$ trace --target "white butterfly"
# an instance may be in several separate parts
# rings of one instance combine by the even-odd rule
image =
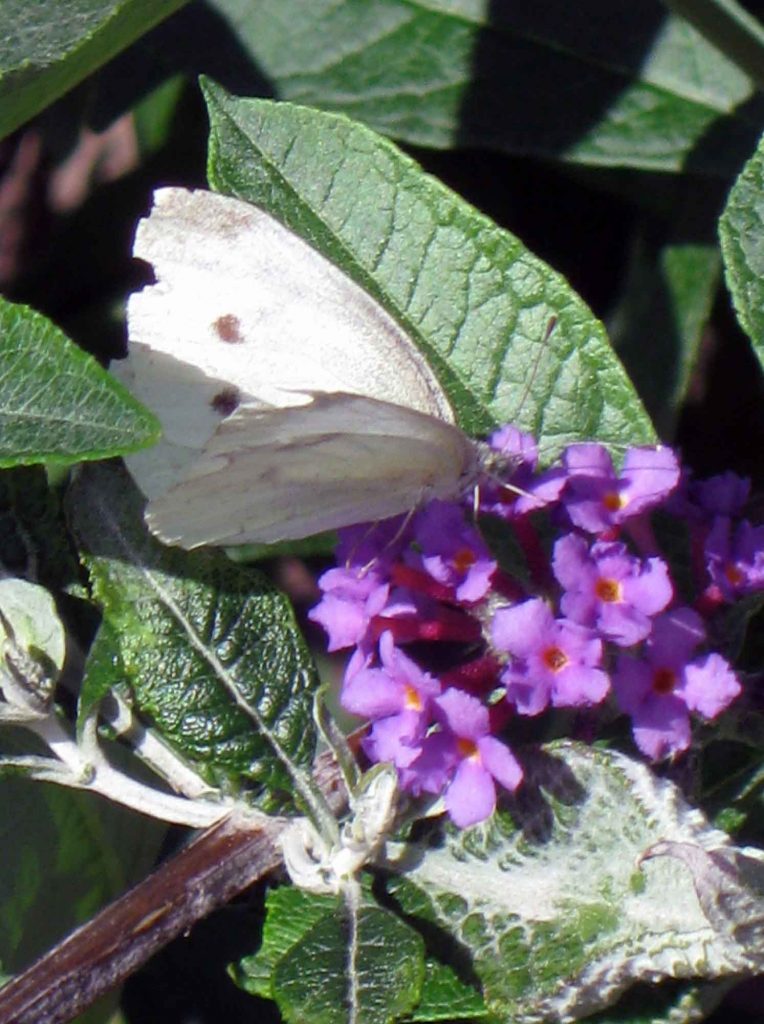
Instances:
[[[161,418],[164,437],[157,446],[127,459],[132,474],[148,498],[147,523],[162,540],[189,548],[204,544],[272,543],[408,511],[426,498],[456,498],[475,482],[479,461],[475,445],[459,430],[445,394],[418,349],[386,311],[360,287],[304,241],[266,213],[239,200],[209,192],[168,188],[156,192],[152,214],[139,224],[133,254],[153,264],[157,283],[132,296],[128,308],[130,352],[117,371],[132,392]]]

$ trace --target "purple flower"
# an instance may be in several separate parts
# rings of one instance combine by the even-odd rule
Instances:
[[[367,754],[373,761],[389,761],[400,767],[404,767],[419,754],[419,744],[431,720],[431,700],[440,693],[441,686],[438,681],[419,667],[394,645],[392,634],[386,631],[380,638],[379,649],[381,667],[362,666],[346,677],[341,694],[341,704],[345,710],[373,721],[374,725],[363,746]]]
[[[717,653],[713,652],[689,664],[685,669],[682,695],[689,711],[695,711],[707,720],[713,719],[726,709],[741,692],[740,682],[727,661]]]
[[[309,618],[323,627],[328,636],[328,651],[335,651],[363,643],[372,618],[385,610],[388,615],[401,614],[400,601],[396,600],[395,609],[391,608],[390,572],[404,545],[410,539],[402,516],[375,524],[363,524],[340,530],[336,556],[339,567],[329,570],[320,577],[319,586],[323,593],[322,599],[308,614]]]
[[[635,742],[642,752],[656,760],[686,750],[691,741],[689,711],[695,711],[709,719],[715,717],[740,693],[740,684],[726,661],[719,654],[710,654],[694,661],[690,660],[697,647],[706,637],[701,617],[690,608],[680,608],[663,614],[655,620],[653,631],[645,646],[644,659],[636,659],[622,654],[619,658],[613,685],[620,707],[631,716]]]
[[[388,762],[400,769],[405,769],[420,755],[426,730],[426,723],[420,709],[414,708],[403,708],[400,713],[379,719],[373,723],[369,733],[362,742],[363,751],[373,763]]]
[[[436,500],[429,503],[416,516],[413,528],[416,551],[406,555],[406,562],[421,568],[439,583],[453,590],[458,601],[472,604],[486,596],[497,565],[477,531],[466,522],[463,508],[459,505]]]
[[[505,457],[510,465],[516,470],[522,470],[531,473],[536,470],[538,461],[538,446],[534,437],[529,433],[522,431],[513,424],[507,424],[492,433],[488,440],[488,445],[492,450]]]
[[[705,548],[706,563],[710,577],[727,601],[733,601],[742,594],[752,593],[764,588],[764,527],[754,527],[748,520],[741,520],[734,529],[729,518],[718,516],[707,537]]]
[[[490,734],[490,718],[488,710],[478,699],[451,687],[433,701],[443,728],[424,740],[420,757],[412,762],[402,774],[402,786],[414,792],[440,792],[445,788],[445,805],[451,819],[460,827],[467,827],[483,820],[493,813],[496,803],[496,782],[513,792],[522,780],[522,769],[506,745]]]
[[[683,466],[681,482],[666,503],[665,508],[671,514],[690,523],[700,523],[707,524],[717,516],[736,517],[740,515],[748,500],[750,492],[750,480],[730,471],[702,480],[692,480],[692,470]]]
[[[488,441],[489,446],[501,457],[496,468],[489,459],[487,481],[480,487],[480,511],[509,519],[524,515],[558,500],[566,481],[566,475],[562,467],[554,467],[542,473],[537,473],[538,449],[535,439],[529,434],[521,431],[510,423],[493,433]],[[495,481],[494,474],[501,481]]]
[[[556,620],[544,600],[532,599],[515,606],[497,609],[492,624],[492,637],[495,648],[513,655],[501,676],[508,697],[522,714],[535,715],[544,710],[550,702],[557,707],[595,704],[603,700],[609,689],[609,678],[599,667],[602,657],[602,642],[590,629],[564,619]]]
[[[628,647],[644,639],[652,629],[652,618],[669,604],[674,593],[666,564],[656,557],[643,561],[631,555],[622,543],[596,542],[590,549],[584,538],[570,533],[557,541],[554,548],[553,567],[556,578],[565,589],[561,602],[561,610],[570,619],[584,626],[595,628],[606,638],[621,646]]]
[[[319,585],[323,593],[322,600],[307,614],[310,620],[321,625],[328,635],[328,651],[336,651],[361,643],[367,631],[371,618],[381,612],[387,603],[390,591],[389,584],[380,578],[378,573],[371,571],[364,573],[358,568],[335,568],[329,570],[320,577]]]
[[[631,716],[635,740],[642,751],[657,759],[682,751],[691,743],[691,716],[715,719],[740,692],[740,684],[727,661],[717,653],[698,653],[706,639],[702,618],[688,607],[666,612],[674,596],[669,568],[661,557],[649,512],[659,505],[688,522],[693,574],[702,581],[696,607],[715,611],[723,601],[764,587],[764,528],[733,519],[747,499],[749,483],[729,473],[695,485],[669,448],[635,448],[627,452],[622,471],[616,471],[607,450],[599,444],[570,445],[561,465],[540,475],[534,438],[509,425],[493,434],[480,491],[480,510],[503,517],[511,525],[512,559],[524,566],[518,579],[497,563],[462,505],[435,500],[407,516],[341,530],[337,567],[321,576],[322,600],[309,616],[327,630],[330,650],[351,648],[341,694],[342,707],[370,722],[362,747],[371,760],[395,765],[402,790],[442,796],[448,815],[462,828],[482,821],[496,809],[497,784],[511,791],[519,785],[523,772],[509,747],[497,736],[510,717],[541,714],[545,709],[590,706],[604,701],[612,685],[607,670],[616,657],[611,644],[640,650],[618,655],[613,687],[620,707]],[[550,561],[549,528],[559,528]],[[528,515],[552,504],[551,515]]]
[[[631,448],[626,454],[620,475],[615,472],[610,455],[600,444],[588,443],[568,446],[562,459],[569,478],[563,499],[571,520],[575,525],[590,533],[602,533],[620,525],[629,518],[643,513],[661,503],[678,484],[680,476],[679,464],[673,451],[669,447],[647,448]]]
[[[439,794],[443,791],[458,760],[455,739],[451,733],[440,730],[429,733],[422,741],[415,756],[407,765],[399,765],[399,782],[401,789],[419,797],[422,793]]]
[[[358,568],[366,571],[372,568],[380,574],[387,574],[391,565],[400,557],[401,553],[410,542],[411,535],[406,516],[397,516],[392,518],[372,523],[365,523],[341,529],[338,533],[338,542],[335,555],[338,565]]]
[[[749,497],[751,483],[749,479],[741,477],[730,471],[704,480],[697,481],[691,484],[689,489],[691,498],[705,511],[713,515],[728,516],[736,516],[741,513]]]

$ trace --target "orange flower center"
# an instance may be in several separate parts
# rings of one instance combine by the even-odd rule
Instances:
[[[548,647],[543,653],[542,659],[546,666],[552,671],[556,672],[561,670],[568,664],[568,660],[567,656],[563,650],[556,646]]]
[[[653,679],[653,689],[657,694],[666,695],[672,693],[677,680],[676,674],[671,669],[665,668],[659,668],[654,672]]]
[[[465,547],[456,553],[453,560],[457,570],[462,573],[466,573],[476,562],[476,554],[469,548]]]
[[[608,603],[613,603],[622,601],[622,589],[621,585],[617,580],[600,578],[597,582],[595,588],[595,593],[599,600]]]
[[[457,749],[460,756],[465,759],[470,758],[477,757],[478,751],[476,744],[471,740],[463,738],[459,738],[457,741]]]
[[[615,512],[620,510],[625,505],[625,501],[617,491],[606,492],[603,498],[603,504],[606,509],[611,512]]]
[[[421,711],[423,708],[423,704],[420,693],[412,686],[406,683],[405,688],[405,692],[404,705],[407,710]]]
[[[740,586],[744,581],[744,574],[739,568],[739,567],[733,564],[728,564],[725,568],[724,573],[729,583],[734,587]]]

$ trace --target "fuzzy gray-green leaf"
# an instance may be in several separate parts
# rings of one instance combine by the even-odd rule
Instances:
[[[688,808],[676,787],[625,756],[567,742],[525,760],[526,778],[511,811],[516,824],[503,814],[473,829],[449,832],[441,846],[422,849],[422,856],[393,886],[406,912],[438,924],[471,955],[489,1011],[514,1022],[571,1021],[604,1008],[635,982],[667,978],[708,980],[753,973],[761,968],[760,935],[764,911],[761,890],[762,867],[754,855],[732,848],[725,835],[710,828],[699,812]]]

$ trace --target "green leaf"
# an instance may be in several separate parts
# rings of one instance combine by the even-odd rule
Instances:
[[[65,632],[52,594],[44,587],[16,577],[7,577],[0,581],[0,687],[7,702],[34,713],[46,712],[53,700],[53,691],[64,663],[66,640]]]
[[[761,617],[764,610],[764,593],[754,592],[740,598],[732,604],[723,606],[714,618],[712,636],[714,649],[725,655],[733,663],[741,667],[741,657],[749,632],[754,633],[754,639],[759,639],[761,635]],[[750,660],[753,667],[761,663],[761,650],[758,656]]]
[[[250,993],[276,1000],[287,1022],[309,1021],[313,1024],[345,1024],[350,1021],[385,1024],[410,1014],[420,997],[424,975],[423,942],[416,932],[388,911],[383,910],[368,899],[356,907],[354,897],[321,896],[284,886],[267,894],[267,916],[260,950],[229,969],[236,983]],[[443,997],[449,991],[456,997],[450,1016],[466,1003],[463,992],[442,974],[431,973]],[[473,991],[471,1006],[481,1006]],[[442,1019],[437,1016],[422,1019]]]
[[[78,697],[77,724],[79,733],[98,705],[113,688],[124,685],[128,677],[122,658],[120,639],[110,619],[106,617],[102,622],[88,653],[85,670]]]
[[[139,102],[132,110],[132,116],[139,148],[142,155],[154,153],[167,144],[178,116],[179,103],[188,84],[184,76],[178,75],[167,80],[150,94]]]
[[[1,779],[0,784],[0,851],[3,867],[0,879],[0,955],[4,968],[14,971],[22,968],[141,877],[154,861],[167,827],[146,816],[140,816],[88,794],[21,780]],[[13,753],[7,730],[2,735],[2,752]]]
[[[263,930],[261,945],[256,954],[244,958],[229,968],[229,972],[236,983],[248,993],[273,999],[272,977],[275,967],[291,948],[306,935],[315,924],[328,914],[336,912],[338,905],[337,897],[314,894],[291,886],[282,886],[268,891],[266,898],[266,918]]]
[[[440,846],[423,848],[421,859],[390,884],[406,913],[438,925],[470,955],[489,1011],[514,1021],[576,1019],[608,1006],[633,982],[671,978],[714,979],[757,972],[761,955],[757,937],[762,929],[764,863],[758,851],[735,850],[723,834],[712,830],[698,812],[687,807],[675,786],[654,777],[647,768],[621,755],[565,742],[523,759],[527,777],[511,813],[517,824],[503,814],[465,831],[450,830]]]
[[[666,0],[667,7],[694,27],[716,46],[753,79],[760,87],[764,82],[762,75],[762,61],[764,57],[764,29],[754,15],[748,13],[743,5],[731,0]]]
[[[52,596],[48,590],[36,584],[20,578],[6,577],[0,581],[0,609],[5,620],[0,632],[8,634],[9,627],[16,643],[28,651],[35,649],[49,660],[53,667],[60,672],[63,665],[65,650],[65,634]]]
[[[714,729],[708,728],[713,746],[706,757],[708,768],[704,780],[703,793],[703,806],[712,817],[714,824],[732,835],[741,834],[749,841],[761,846],[764,835],[761,809],[764,790],[764,716],[753,710],[732,710],[721,719]]]
[[[450,396],[463,428],[477,434],[510,420],[535,433],[545,453],[555,452],[573,439],[597,438],[617,444],[652,441],[652,428],[600,324],[562,278],[524,248],[521,243],[429,176],[392,144],[344,118],[283,104],[230,98],[219,86],[205,84],[211,122],[209,177],[214,188],[261,205],[320,250],[381,302],[423,350]],[[557,325],[546,341],[551,322]]]
[[[310,803],[309,769],[314,755],[315,733],[312,717],[312,695],[317,683],[315,669],[286,598],[255,570],[235,566],[222,553],[210,550],[190,554],[160,545],[148,535],[142,521],[143,500],[124,472],[112,465],[88,466],[68,495],[74,529],[86,551],[94,595],[103,608],[111,639],[118,639],[118,651],[137,705],[166,740],[214,779],[222,774],[255,783],[262,804],[269,809],[299,800]],[[101,672],[108,671],[108,656],[99,650],[99,668],[86,702],[99,693]]]
[[[728,201],[719,223],[719,229],[726,279],[740,323],[751,339],[759,361],[764,365],[764,215],[762,207],[762,195],[764,191],[764,139],[762,139],[755,153],[742,170],[730,193]]]
[[[24,0],[3,0],[0,10],[0,137],[5,135],[47,106],[183,4],[186,0],[38,0],[31,4]]]
[[[366,905],[356,908],[348,902],[315,923],[302,938],[291,947],[275,966],[272,979],[273,994],[286,1021],[290,1024],[308,1020],[313,1024],[390,1024],[411,1011],[419,1000],[424,971],[423,953],[425,944],[416,932],[393,914],[373,905]]]
[[[442,148],[474,146],[600,165],[731,176],[753,146],[762,115],[751,80],[682,19],[668,18],[662,5],[652,2],[632,3],[627,0],[589,0],[582,15],[573,19],[566,5],[503,4],[464,0],[434,0],[412,3],[402,0],[316,0],[308,6],[299,0],[210,0],[237,38],[231,61],[245,49],[280,98],[349,115],[380,132],[414,145]]]
[[[30,309],[0,300],[0,437],[0,467],[46,462],[61,464],[90,459],[99,459],[140,449],[158,439],[159,426],[154,416],[146,410],[91,356],[81,350],[46,318]]]
[[[58,496],[49,488],[45,472],[40,466],[14,469],[0,472],[0,544],[2,548],[4,570],[18,576],[32,577],[50,589],[58,590],[76,585],[80,569],[73,552],[70,538],[65,526]]]
[[[486,1017],[488,1013],[480,993],[462,981],[450,967],[428,959],[425,966],[425,974],[420,1001],[411,1016],[412,1020],[417,1022],[448,1021]]]
[[[691,217],[693,226],[688,231],[676,220],[664,237],[654,238],[648,230],[638,236],[632,254],[626,285],[619,306],[609,324],[614,344],[662,439],[671,440],[689,387],[718,288],[721,266],[718,248],[711,232],[710,215],[716,216],[704,196],[698,201],[685,204],[682,220]],[[709,224],[708,240],[703,240],[706,232],[701,229],[704,222]]]

